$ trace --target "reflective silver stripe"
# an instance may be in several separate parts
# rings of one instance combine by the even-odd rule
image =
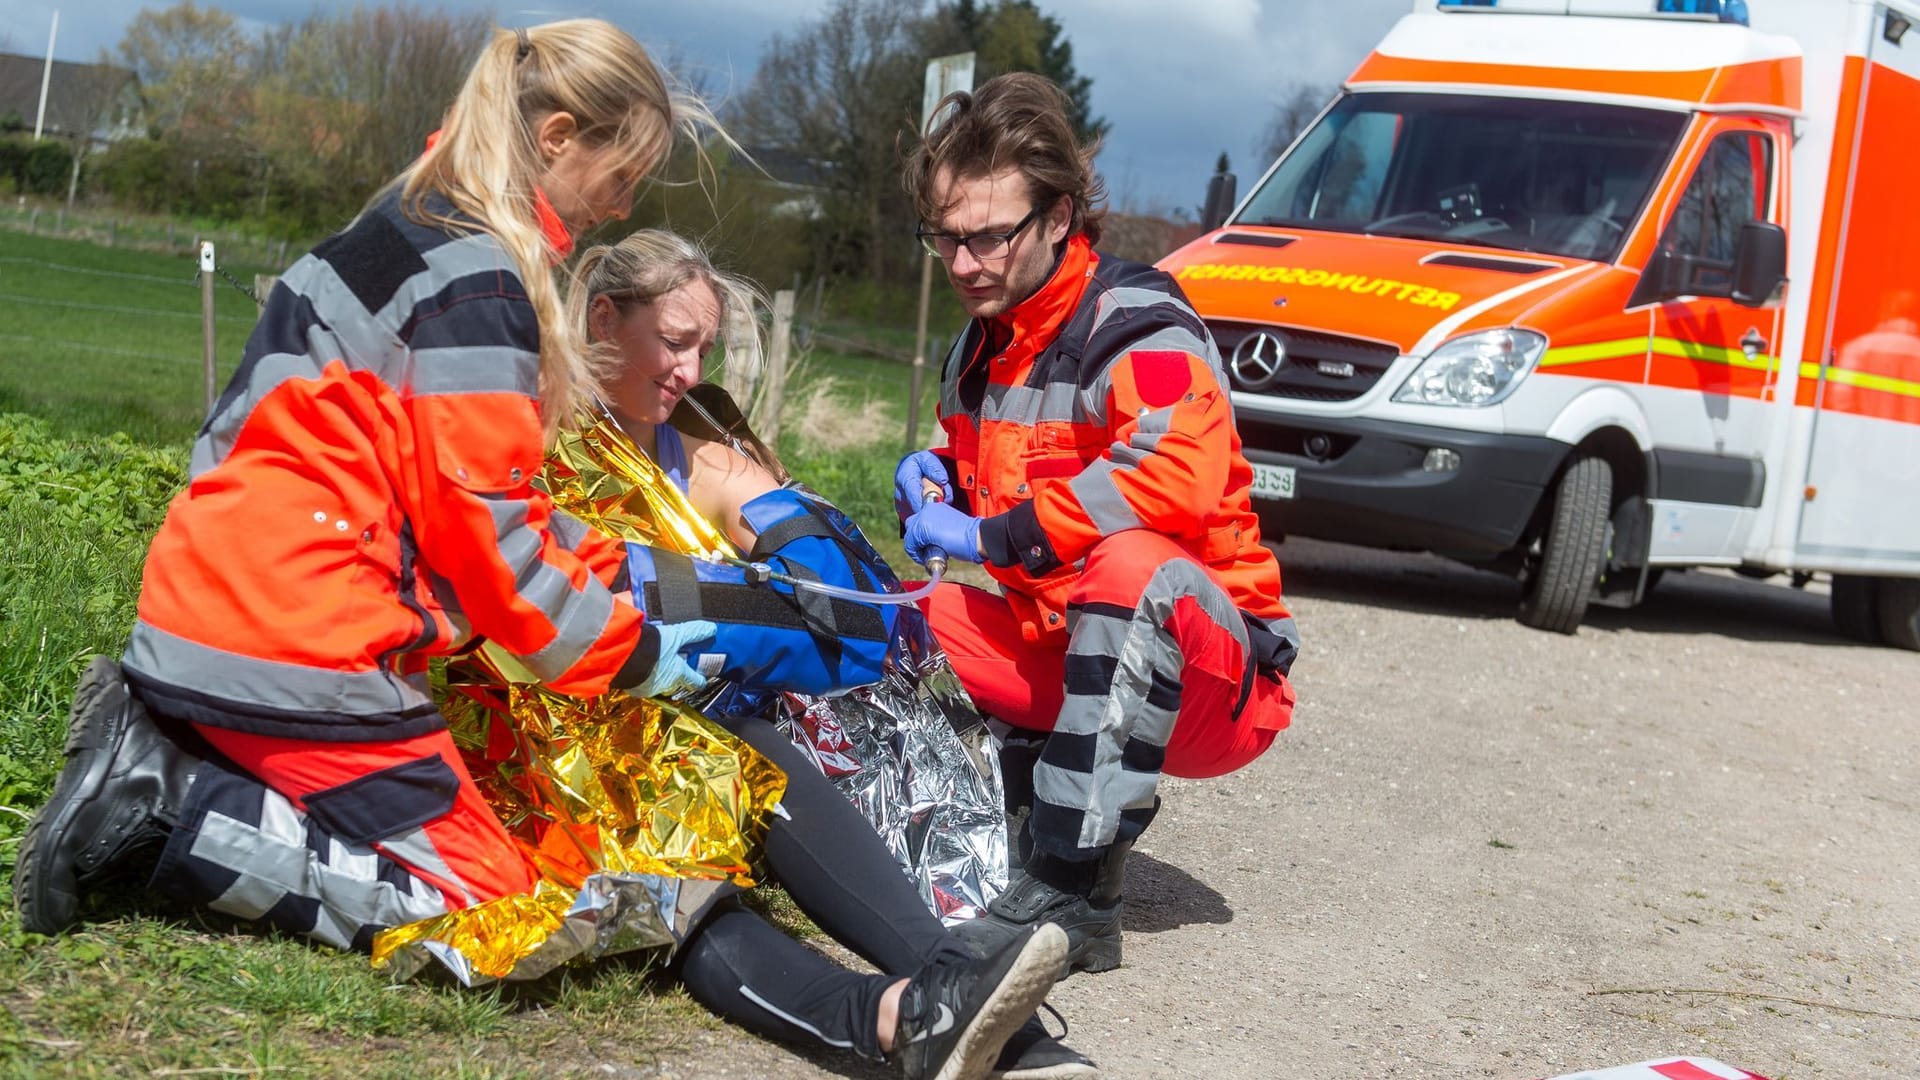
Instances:
[[[237,879],[208,907],[250,920],[263,916],[290,894],[317,902],[321,906],[310,935],[337,948],[350,949],[361,926],[396,926],[445,913],[449,906],[441,891],[418,877],[410,881],[411,893],[377,878],[379,859],[333,841],[325,858],[305,846],[305,819],[282,794],[264,788],[261,828],[215,812],[207,812],[193,838],[190,855],[235,873]],[[332,855],[344,852],[352,856],[336,865]],[[296,831],[287,836],[288,824]]]
[[[337,349],[309,348],[323,362],[337,357],[345,360],[350,368],[373,371],[391,387],[404,384],[407,352],[397,333],[404,317],[380,317],[367,312],[360,300],[329,263],[315,259],[310,274],[291,282],[283,277],[282,284],[307,299],[323,324],[309,329],[309,341],[317,329],[337,342]]]
[[[981,421],[1005,421],[1029,427],[1038,419],[1041,405],[1041,391],[1022,385],[991,384],[986,389],[980,411]]]
[[[1070,481],[1068,485],[1091,522],[1104,537],[1121,531],[1143,527],[1141,521],[1115,483],[1114,474],[1121,467],[1109,459],[1094,462]]]
[[[821,1029],[807,1021],[782,1010],[743,983],[738,988],[741,995],[771,1014],[791,1025],[811,1034],[822,1042],[837,1048],[850,1049],[853,1045],[851,1041],[830,1038]]]
[[[233,703],[278,711],[333,713],[351,717],[391,715],[433,704],[423,685],[384,670],[346,672],[240,655],[180,637],[137,620],[123,662],[130,668],[161,683],[193,690]]]
[[[421,302],[431,298],[455,280],[477,274],[498,271],[519,280],[519,271],[495,237],[484,231],[453,238],[419,254],[428,268],[415,274],[400,286],[387,304],[375,317],[381,324],[397,328],[403,325]]]
[[[1150,797],[1159,774],[1125,769],[1122,756],[1129,740],[1164,748],[1177,721],[1177,712],[1153,706],[1149,695],[1156,670],[1164,680],[1177,681],[1182,659],[1167,627],[1178,599],[1191,596],[1211,621],[1231,634],[1244,651],[1248,646],[1245,625],[1230,598],[1197,563],[1179,558],[1160,567],[1148,581],[1130,618],[1123,619],[1081,609],[1073,626],[1068,644],[1069,654],[1109,656],[1116,660],[1114,684],[1106,695],[1067,694],[1054,728],[1055,732],[1094,736],[1094,763],[1089,773],[1063,769],[1043,761],[1035,770],[1035,797],[1049,804],[1082,810],[1080,847],[1098,847],[1112,842],[1118,831],[1121,811]]]
[[[531,398],[537,395],[539,358],[537,353],[506,345],[490,346],[457,346],[416,350],[412,355],[413,362],[408,390],[415,396],[476,393],[515,393]]]
[[[577,591],[565,573],[541,560],[541,535],[527,525],[528,504],[525,500],[479,496],[493,518],[500,557],[513,574],[517,597],[548,617],[556,634],[544,647],[520,657],[538,677],[547,680],[559,677],[581,659],[605,631],[613,611],[614,597],[595,580],[583,591]]]
[[[556,508],[551,512],[549,528],[559,544],[568,551],[577,551],[591,532],[584,523],[567,512]]]
[[[1118,287],[1105,290],[1097,299],[1093,328],[1095,332],[1109,320],[1117,315],[1122,315],[1172,302],[1171,294],[1160,290],[1136,287]]]
[[[429,568],[426,572],[426,581],[435,601],[439,604],[452,629],[452,642],[463,641],[472,635],[472,626],[460,606],[455,588],[450,581]]]
[[[1205,356],[1207,350],[1206,341],[1185,328],[1176,326],[1164,326],[1143,337],[1127,342],[1126,352],[1142,352],[1165,351],[1180,352],[1199,357]]]
[[[1069,382],[1052,382],[1045,385],[1041,392],[1041,400],[1037,418],[1041,422],[1052,422],[1063,421],[1084,424],[1087,411],[1084,406],[1079,385]]]
[[[455,872],[439,853],[423,827],[418,827],[374,843],[376,848],[404,866],[432,875],[451,884],[458,889],[465,905],[472,905],[477,898],[460,875]],[[499,851],[501,857],[512,858],[516,855],[510,848]]]
[[[1171,431],[1174,413],[1170,407],[1151,411],[1137,418],[1137,432],[1150,435],[1163,435]]]
[[[1298,650],[1301,640],[1296,622],[1291,615],[1284,618],[1276,619],[1257,619],[1266,629],[1290,643]]]

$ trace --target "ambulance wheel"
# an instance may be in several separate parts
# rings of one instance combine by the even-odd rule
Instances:
[[[1579,626],[1605,561],[1613,480],[1611,467],[1603,457],[1584,454],[1570,461],[1555,490],[1552,511],[1532,573],[1528,576],[1518,618],[1524,625],[1570,635]]]
[[[1879,610],[1879,580],[1874,577],[1834,574],[1831,582],[1830,607],[1837,631],[1848,638],[1871,644],[1879,644],[1882,640]]]
[[[1905,578],[1881,578],[1879,584],[1877,600],[1879,627],[1884,642],[1895,647],[1920,652],[1920,580]]]

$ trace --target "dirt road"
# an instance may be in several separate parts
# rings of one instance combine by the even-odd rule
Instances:
[[[1296,674],[1303,704],[1278,746],[1250,769],[1215,782],[1168,782],[1166,807],[1130,868],[1125,967],[1063,983],[1053,999],[1073,1024],[1073,1040],[1117,1080],[1160,1078],[1537,1077],[1685,1052],[1712,1056],[1776,1078],[1920,1077],[1920,655],[1853,645],[1831,631],[1824,594],[1706,573],[1671,575],[1639,611],[1597,611],[1575,637],[1540,634],[1511,621],[1514,585],[1437,560],[1291,541],[1279,550],[1307,644]],[[796,1056],[728,1030],[699,1036],[727,1045],[725,1073],[682,1061],[655,1065],[664,1076],[881,1076],[836,1056]]]

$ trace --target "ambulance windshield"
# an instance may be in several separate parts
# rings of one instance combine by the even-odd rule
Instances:
[[[1419,238],[1604,261],[1614,258],[1668,159],[1687,119],[1684,113],[1587,103],[1455,94],[1363,93],[1346,95],[1323,117],[1252,196],[1233,223]]]

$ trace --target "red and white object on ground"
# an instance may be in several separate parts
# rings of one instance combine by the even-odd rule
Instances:
[[[1659,1059],[1633,1064],[1565,1074],[1552,1080],[1767,1080],[1758,1074],[1734,1067],[1709,1058],[1683,1057],[1681,1058]]]

